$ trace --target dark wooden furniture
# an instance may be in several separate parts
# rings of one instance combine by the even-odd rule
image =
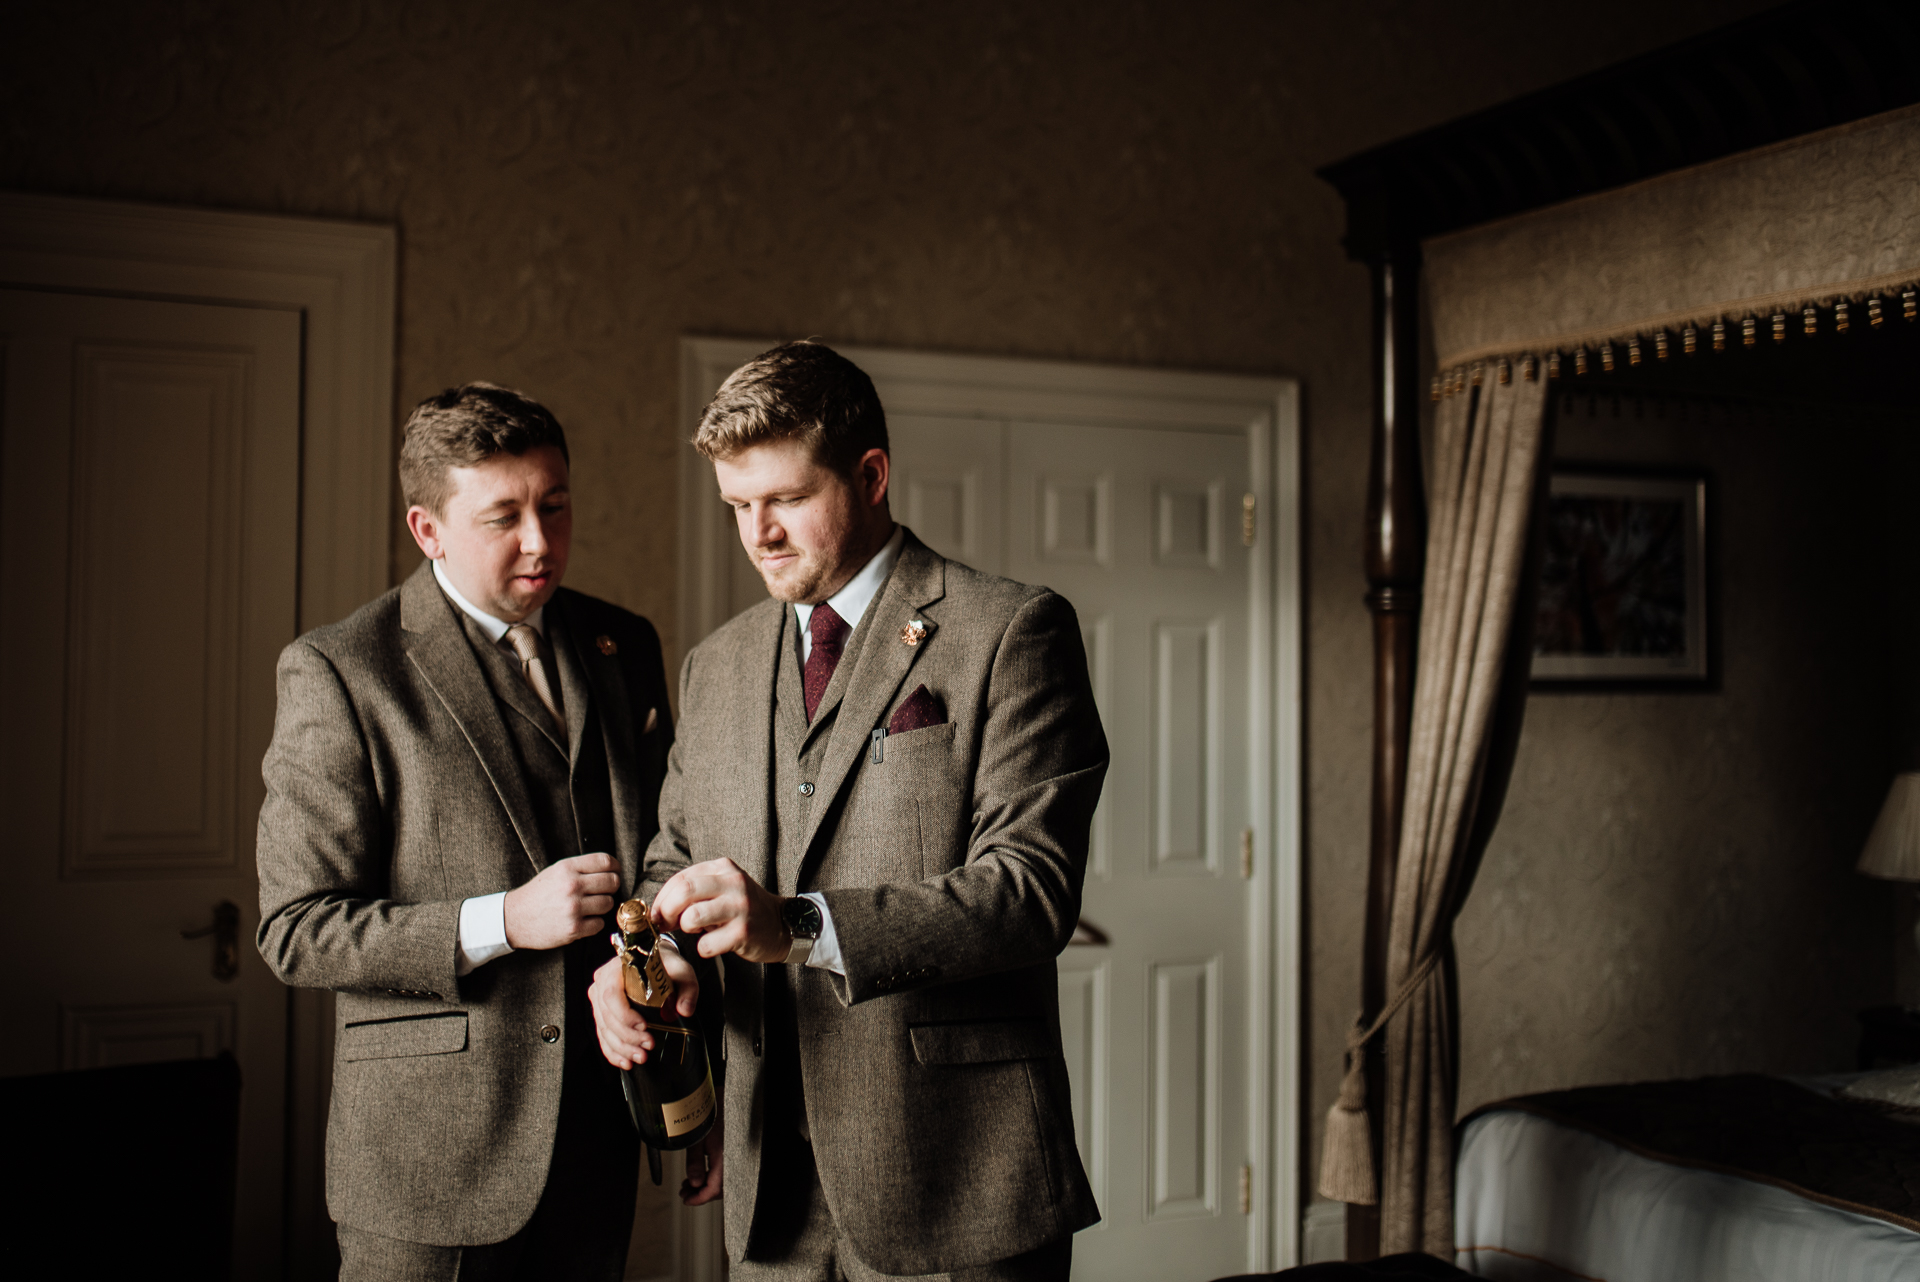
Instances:
[[[1858,1055],[1858,1066],[1862,1070],[1920,1064],[1920,1011],[1897,1005],[1870,1008],[1860,1012],[1861,1034]]]
[[[0,1201],[0,1233],[7,1242],[12,1276],[117,1279],[143,1274],[223,1282],[231,1276],[241,1079],[232,1055],[213,1058],[93,1069],[0,1079],[0,1116],[5,1118],[15,1191]]]
[[[1418,356],[1420,243],[1424,238],[1535,209],[1920,102],[1920,7],[1907,0],[1806,0],[1344,160],[1318,171],[1343,196],[1347,209],[1346,249],[1372,270],[1374,403],[1365,559],[1375,650],[1373,767],[1362,1007],[1368,1021],[1385,1005],[1387,933],[1403,807],[1425,534],[1418,434],[1423,386]],[[1348,1259],[1369,1261],[1379,1253],[1377,1208],[1351,1206],[1348,1215]],[[1378,1049],[1371,1049],[1369,1110],[1378,1157],[1385,1073]]]

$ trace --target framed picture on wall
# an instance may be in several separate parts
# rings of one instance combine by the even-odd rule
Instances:
[[[1598,465],[1562,464],[1553,468],[1535,621],[1531,676],[1535,688],[1619,687],[1666,688],[1709,685],[1713,677],[1711,655],[1713,635],[1707,579],[1708,478],[1704,472],[1648,471]]]

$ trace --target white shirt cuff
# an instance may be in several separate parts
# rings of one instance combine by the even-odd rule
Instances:
[[[462,976],[495,959],[514,951],[507,941],[504,916],[504,902],[507,891],[464,900],[461,906],[456,943],[456,974]]]
[[[810,967],[819,968],[845,977],[844,961],[841,955],[832,919],[823,894],[818,892],[809,892],[800,896],[813,902],[821,913],[822,931],[819,939],[813,942],[810,952],[804,957],[804,964]]]

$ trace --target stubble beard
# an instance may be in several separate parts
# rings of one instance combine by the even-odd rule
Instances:
[[[752,558],[770,595],[787,604],[816,604],[825,597],[816,596],[828,574],[817,555],[796,549],[787,544],[776,547],[758,550]],[[790,553],[796,556],[795,562],[776,576],[762,568],[764,557],[772,555],[785,555]]]

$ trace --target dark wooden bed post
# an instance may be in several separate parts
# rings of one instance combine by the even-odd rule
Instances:
[[[1364,558],[1374,642],[1374,697],[1369,854],[1362,981],[1363,1017],[1370,1021],[1387,1001],[1387,945],[1405,786],[1426,533],[1419,427],[1418,246],[1410,244],[1378,246],[1370,260],[1373,288],[1373,417]],[[1379,1206],[1348,1205],[1346,1225],[1346,1259],[1369,1261],[1379,1255]],[[1380,1168],[1386,1073],[1381,1038],[1368,1045],[1368,1110],[1376,1173]]]

